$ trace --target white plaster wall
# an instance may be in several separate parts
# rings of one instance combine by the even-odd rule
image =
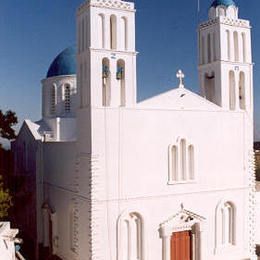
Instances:
[[[99,192],[96,196],[99,202],[101,226],[97,227],[95,231],[101,240],[101,244],[106,246],[106,250],[100,250],[101,259],[115,259],[116,251],[116,222],[124,210],[131,209],[135,212],[145,215],[148,241],[148,251],[153,247],[153,252],[146,259],[157,260],[162,258],[161,242],[158,232],[159,224],[178,212],[182,202],[188,210],[190,210],[207,218],[204,233],[204,259],[242,259],[248,256],[248,199],[249,190],[247,173],[249,148],[246,141],[247,126],[244,112],[212,111],[182,111],[158,109],[140,109],[92,109],[92,155],[97,157],[98,175],[98,182],[94,184]],[[195,151],[195,173],[196,179],[195,183],[168,185],[168,146],[175,143],[178,137],[183,137],[194,145]],[[216,207],[221,200],[233,202],[237,210],[236,235],[236,247],[220,255],[215,255],[214,251],[215,217]],[[101,221],[105,215],[107,221]]]
[[[257,192],[256,195],[256,224],[257,222],[256,231],[256,244],[259,245],[260,245],[260,224],[259,226],[260,218],[260,192]]]

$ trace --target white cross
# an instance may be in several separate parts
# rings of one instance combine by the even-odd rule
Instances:
[[[177,75],[176,73],[176,77],[180,80],[179,87],[179,88],[183,88],[184,87],[183,80],[185,77],[184,72],[183,74],[182,70],[178,70]]]

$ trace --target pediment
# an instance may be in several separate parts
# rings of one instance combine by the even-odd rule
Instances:
[[[213,111],[217,111],[221,110],[221,107],[220,107],[201,96],[185,88],[177,88],[161,94],[138,103],[137,107],[143,108],[154,109],[165,109],[186,110],[192,110]]]
[[[162,236],[165,236],[165,234],[170,234],[173,232],[177,232],[181,231],[192,230],[193,226],[197,224],[199,224],[205,221],[205,218],[197,214],[192,212],[185,209],[182,209],[176,214],[171,217],[167,220],[160,224],[160,231]]]

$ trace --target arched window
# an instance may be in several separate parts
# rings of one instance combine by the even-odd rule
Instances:
[[[110,67],[110,63],[108,58],[104,58],[102,62],[102,105],[105,107],[110,106],[111,98],[111,78]]]
[[[110,48],[114,50],[115,49],[117,49],[117,19],[115,15],[112,15],[110,18]]]
[[[210,32],[207,37],[207,48],[208,62],[209,64],[211,61],[211,44],[210,37],[211,39],[210,34]]]
[[[54,85],[51,86],[50,95],[50,114],[53,115],[56,113],[56,104],[57,100],[56,102],[57,97],[55,96],[57,96],[56,91],[56,86]]]
[[[238,62],[239,60],[239,45],[238,32],[234,32],[234,53],[235,61]]]
[[[226,246],[235,245],[235,233],[236,223],[235,208],[233,204],[229,202],[227,202],[219,204],[216,210],[216,250],[218,250],[218,248],[222,248]]]
[[[71,88],[69,84],[65,84],[64,89],[64,105],[65,113],[70,113],[71,109]]]
[[[181,180],[186,180],[186,169],[187,171],[186,166],[186,141],[185,139],[181,139],[180,144],[180,166]]]
[[[121,38],[122,48],[123,50],[127,50],[128,46],[128,29],[127,31],[128,24],[127,19],[126,17],[122,17],[121,20]]]
[[[236,108],[236,98],[235,81],[235,76],[234,71],[230,71],[229,74],[229,104],[230,110],[235,110]]]
[[[239,105],[240,109],[245,110],[246,106],[245,101],[245,74],[244,72],[240,72],[239,79]]]
[[[144,260],[144,233],[143,220],[140,214],[135,212],[125,214],[120,217],[118,223],[118,245],[117,260]]]
[[[116,77],[117,79],[120,83],[120,104],[121,106],[125,106],[126,104],[126,97],[125,80],[125,64],[124,60],[118,60],[117,65],[117,70]]]
[[[169,178],[168,183],[171,184],[182,182],[194,181],[195,177],[195,164],[194,151],[194,147],[192,144],[188,144],[186,140],[183,137],[178,143],[174,145],[170,145],[168,149],[169,171]]]
[[[171,145],[169,148],[169,180],[170,182],[174,182],[178,181],[178,147],[175,145]]]
[[[209,101],[214,103],[216,99],[215,96],[215,75],[214,73],[208,74],[207,72],[205,75],[204,87],[205,91],[205,96],[208,101],[209,99]]]
[[[194,159],[194,147],[193,145],[189,145],[188,150],[188,163],[189,169],[188,167],[189,173],[189,179],[192,180],[194,179],[194,162],[195,164]]]
[[[98,37],[98,47],[103,48],[105,48],[105,18],[103,14],[99,14],[98,17],[98,25],[97,29]]]
[[[227,38],[227,58],[229,62],[231,59],[231,51],[230,36],[230,31],[228,30],[226,30]]]
[[[246,43],[246,34],[244,33],[242,33],[242,42],[243,56],[243,62],[246,62],[247,61],[246,52],[247,48]]]

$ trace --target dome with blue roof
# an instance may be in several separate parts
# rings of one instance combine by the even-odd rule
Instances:
[[[48,71],[47,74],[47,78],[59,76],[72,75],[76,74],[76,48],[73,46],[71,46],[62,51],[54,60],[50,66]]]
[[[222,5],[227,7],[233,5],[235,5],[235,2],[232,0],[214,0],[214,1],[211,6],[214,7],[216,7]]]

